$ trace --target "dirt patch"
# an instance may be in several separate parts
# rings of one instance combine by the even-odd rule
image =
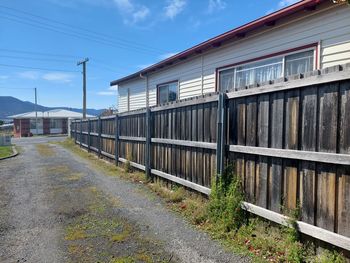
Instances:
[[[55,153],[52,147],[53,146],[51,146],[47,144],[36,144],[36,148],[39,154],[44,157],[51,157],[55,155]]]

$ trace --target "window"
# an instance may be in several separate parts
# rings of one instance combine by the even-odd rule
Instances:
[[[245,89],[246,86],[257,83],[260,83],[279,78],[283,76],[289,76],[294,74],[305,73],[314,69],[314,49],[282,56],[263,60],[247,64],[240,65],[219,71],[219,89],[223,91],[228,91]]]
[[[43,120],[42,118],[38,118],[37,121],[37,126],[38,124],[37,128],[39,129],[43,129]],[[30,119],[30,129],[36,129],[36,119]]]
[[[60,119],[50,119],[50,129],[61,129],[62,127],[62,120]]]
[[[178,82],[172,82],[170,83],[158,85],[158,104],[161,104],[173,101],[176,101],[178,92]]]

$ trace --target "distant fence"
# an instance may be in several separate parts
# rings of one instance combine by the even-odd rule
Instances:
[[[302,214],[298,226],[301,232],[350,251],[350,64],[309,73],[305,76],[293,76],[293,80],[280,80],[244,90],[222,94],[212,94],[206,96],[136,111],[122,113],[112,117],[73,121],[71,135],[81,146],[118,162],[129,160],[132,166],[145,171],[148,176],[157,176],[177,183],[208,195],[212,177],[216,174],[221,174],[226,164],[233,163],[237,174],[242,180],[246,196],[245,209],[260,216],[281,224],[286,224],[286,218],[282,215],[281,206],[292,210],[300,204]]]

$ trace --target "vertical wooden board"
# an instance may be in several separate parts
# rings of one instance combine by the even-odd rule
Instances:
[[[301,220],[307,223],[314,225],[315,223],[316,196],[316,168],[314,162],[301,161],[300,190],[300,194],[301,216]]]
[[[204,119],[204,109],[203,104],[199,104],[198,107],[197,118],[198,122],[197,131],[198,131],[197,135],[198,137],[198,141],[204,141],[204,125],[203,127]]]
[[[268,193],[269,199],[269,203],[268,208],[273,211],[276,212],[280,212],[281,210],[282,201],[283,189],[283,163],[281,158],[271,158],[270,164],[269,175],[269,195]]]
[[[299,127],[299,90],[290,90],[285,93],[286,99],[285,125],[285,148],[288,149],[292,149],[297,150],[298,148],[298,139],[299,133],[298,135]]]
[[[330,84],[322,85],[319,89],[319,129],[318,131],[319,135],[318,146],[318,150],[324,152],[336,152],[337,146],[337,130],[338,108],[338,84],[336,83],[334,84]]]
[[[335,214],[336,192],[336,167],[330,165],[319,163],[317,166],[317,200],[316,221],[316,225],[327,230],[331,231],[335,231]]]
[[[252,96],[247,98],[246,103],[246,128],[247,126],[246,133],[246,145],[249,146],[256,146],[257,122],[257,100],[256,96]]]
[[[235,170],[236,174],[240,179],[243,185],[243,189],[246,189],[245,171],[245,162],[244,155],[239,153],[234,153],[234,157],[233,155]]]
[[[284,92],[276,92],[271,94],[270,99],[270,136],[270,148],[283,148],[283,129],[284,107]],[[270,163],[268,185],[268,208],[276,212],[280,212],[283,188],[283,174],[282,159],[278,158],[271,158]]]
[[[235,99],[232,99],[228,101],[227,121],[227,133],[228,137],[227,140],[229,145],[237,144],[237,112],[236,114],[237,108],[237,104]]]
[[[284,204],[285,208],[289,210],[297,208],[298,190],[298,164],[296,161],[290,160],[284,160]]]
[[[197,132],[198,134],[197,123],[197,105],[193,105],[191,109],[191,126],[192,124],[191,131],[191,140],[193,141],[197,141],[198,139]],[[196,148],[193,148],[191,152],[191,181],[196,183],[197,182],[197,178],[196,159],[197,152]]]
[[[237,133],[237,144],[240,145],[245,145],[246,141],[246,117],[245,119],[246,113],[246,105],[244,97],[243,99],[237,99],[236,104],[236,125],[235,129],[237,130],[236,135]]]
[[[198,149],[197,158],[197,170],[198,178],[197,176],[198,182],[198,184],[203,185],[203,149]]]
[[[256,169],[258,169],[255,165],[255,156],[253,155],[246,155],[245,160],[245,187],[246,199],[248,202],[255,203],[255,193],[256,175]]]
[[[345,236],[350,237],[350,167],[348,166],[346,167],[344,166],[339,168],[338,173],[339,174],[338,181],[338,190],[337,188],[338,196],[338,200],[337,208],[338,206],[337,217],[337,233],[338,233]]]
[[[345,81],[340,84],[340,117],[339,115],[340,121],[339,142],[339,152],[342,153],[349,154],[350,152],[350,81]]]
[[[260,95],[257,100],[258,102],[257,132],[257,146],[262,147],[269,147],[269,118],[270,110],[269,103],[270,105],[269,99],[270,101],[269,95]],[[256,204],[262,207],[267,207],[267,199],[268,177],[268,158],[263,156],[259,156],[258,158],[256,173],[256,179],[255,184],[256,191],[255,196],[256,200]],[[252,128],[249,126],[247,121],[247,130]]]
[[[210,104],[206,103],[208,104],[204,104],[204,122],[203,126],[204,128],[203,133],[204,131],[204,140],[205,142],[209,142],[211,141],[210,134],[210,120],[211,114],[210,109],[211,111]]]
[[[216,142],[217,140],[217,107],[217,102],[213,102],[212,104],[211,102],[211,109],[210,126],[211,138],[211,142]]]

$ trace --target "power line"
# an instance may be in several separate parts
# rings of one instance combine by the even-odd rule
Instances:
[[[14,56],[0,55],[0,57],[12,59],[18,59],[29,60],[46,61],[60,62],[65,63],[71,63],[74,61],[72,60],[64,60],[48,58],[38,58],[30,57]]]
[[[31,23],[27,22],[18,16],[12,15],[13,17],[0,16],[0,18],[1,18],[18,23],[34,27],[34,28],[38,28],[58,33],[74,37],[80,39],[88,40],[97,43],[113,47],[120,48],[128,50],[133,49],[133,50],[138,52],[147,54],[151,53],[151,51],[150,51],[140,48],[133,47],[129,45],[115,44],[113,42],[104,40],[102,39],[95,38],[85,34],[78,34],[73,31],[74,32],[70,32],[60,31],[63,29],[47,25],[42,25],[37,22]],[[159,54],[158,52],[155,54]]]
[[[0,52],[2,51],[10,53],[15,53],[26,54],[51,57],[64,57],[77,59],[79,57],[77,56],[69,55],[65,54],[61,54],[45,53],[29,51],[20,50],[4,49],[0,48]],[[91,62],[91,66],[93,67],[102,68],[106,70],[110,71],[114,73],[118,73],[118,71],[114,69],[119,67],[115,67],[110,65],[104,61],[93,57]],[[54,61],[68,63],[72,63],[74,59],[70,60],[61,60],[49,58],[34,58],[30,57],[16,56],[0,55],[0,57],[19,59],[23,59],[43,61]],[[119,72],[120,73],[122,74],[124,73]]]
[[[61,54],[45,53],[30,51],[17,50],[7,49],[0,48],[0,51],[3,51],[11,53],[17,53],[30,54],[44,56],[62,57],[68,57],[76,59],[80,56],[66,55],[68,54]]]
[[[88,29],[72,25],[65,23],[52,19],[38,15],[21,10],[13,8],[8,7],[3,5],[0,5],[1,8],[4,8],[13,12],[21,13],[28,16],[39,18],[39,19],[48,21],[51,23],[62,25],[65,27],[76,29],[81,30],[79,31],[84,31],[97,36],[100,38],[108,39],[112,39],[114,42],[117,38],[117,40],[125,44],[131,45],[130,44],[143,48],[144,50],[145,48],[151,50],[159,52],[170,52],[161,49],[152,47],[145,44],[140,45],[139,43],[128,40],[122,38],[117,36],[113,36],[105,34]]]
[[[6,67],[19,68],[30,69],[46,71],[53,71],[66,72],[79,73],[79,71],[68,70],[58,69],[41,68],[39,67],[30,67],[18,65],[1,64],[0,65],[1,66]]]

